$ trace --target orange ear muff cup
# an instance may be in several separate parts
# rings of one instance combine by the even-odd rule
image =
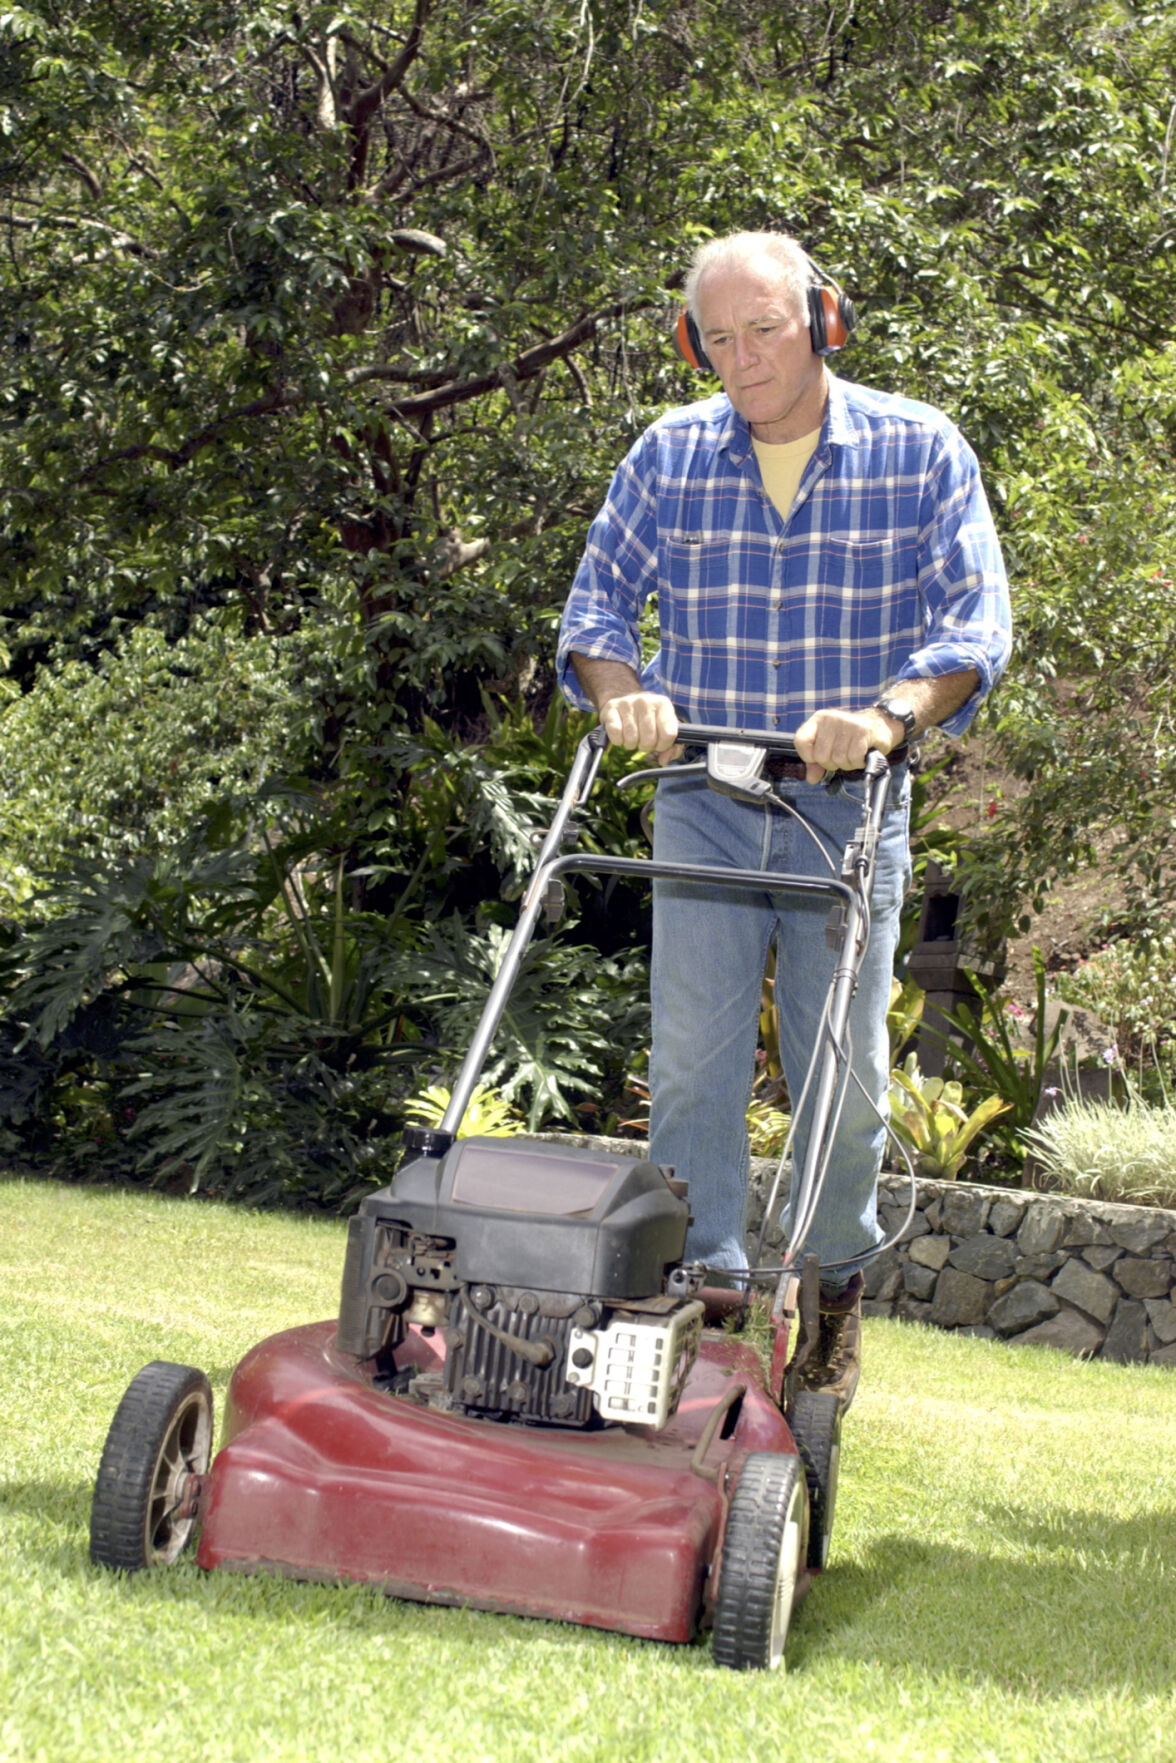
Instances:
[[[690,312],[684,309],[678,319],[675,331],[676,345],[679,353],[688,364],[701,371],[713,371],[702,344],[698,328]]]
[[[827,355],[844,348],[856,324],[856,313],[852,300],[831,284],[811,287],[809,295],[811,337],[813,350],[820,355]]]

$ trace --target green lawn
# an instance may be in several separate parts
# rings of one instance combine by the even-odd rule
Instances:
[[[482,1760],[816,1759],[1017,1760],[1176,1760],[1176,1373],[1093,1364],[876,1321],[866,1323],[866,1373],[845,1433],[839,1511],[830,1567],[794,1621],[787,1672],[766,1676],[719,1673],[705,1644],[677,1649],[559,1625],[391,1602],[363,1588],[335,1589],[199,1573],[189,1558],[172,1570],[130,1579],[93,1570],[86,1554],[90,1486],[109,1419],[131,1375],[153,1357],[190,1362],[208,1370],[219,1399],[235,1359],[263,1333],[333,1313],[344,1241],[343,1225],[11,1179],[0,1181],[0,1525],[0,1757],[6,1760],[201,1759]]]

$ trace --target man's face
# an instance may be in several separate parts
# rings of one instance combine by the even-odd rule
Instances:
[[[769,259],[759,259],[728,269],[716,269],[704,274],[697,295],[699,329],[706,352],[736,410],[748,421],[757,439],[768,442],[795,441],[821,424],[826,396],[824,363],[812,350],[808,324],[778,266]]]

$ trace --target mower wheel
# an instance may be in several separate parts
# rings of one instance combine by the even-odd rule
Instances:
[[[780,1666],[807,1545],[808,1494],[800,1457],[763,1452],[751,1454],[745,1461],[730,1507],[722,1549],[713,1637],[713,1653],[717,1663],[734,1669],[774,1669]]]
[[[823,1571],[826,1565],[831,1537],[838,1479],[842,1407],[838,1397],[831,1392],[802,1390],[798,1392],[786,1418],[801,1458],[808,1487],[811,1512],[807,1561],[810,1570]]]
[[[196,1481],[210,1466],[214,1409],[208,1379],[201,1370],[158,1360],[141,1369],[127,1388],[109,1429],[97,1476],[91,1509],[90,1558],[97,1565],[129,1571],[173,1563],[188,1542],[195,1524]]]

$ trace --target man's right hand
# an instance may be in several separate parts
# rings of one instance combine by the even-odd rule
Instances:
[[[645,691],[635,691],[609,697],[599,707],[599,721],[611,743],[625,748],[654,754],[660,764],[668,763],[677,751],[675,744],[678,728],[678,720],[670,700],[662,694]]]
[[[664,694],[647,691],[642,687],[639,675],[626,664],[608,659],[586,657],[573,652],[572,661],[579,682],[597,709],[600,723],[610,743],[631,750],[652,753],[661,765],[677,757],[676,739],[679,723],[672,704]]]

